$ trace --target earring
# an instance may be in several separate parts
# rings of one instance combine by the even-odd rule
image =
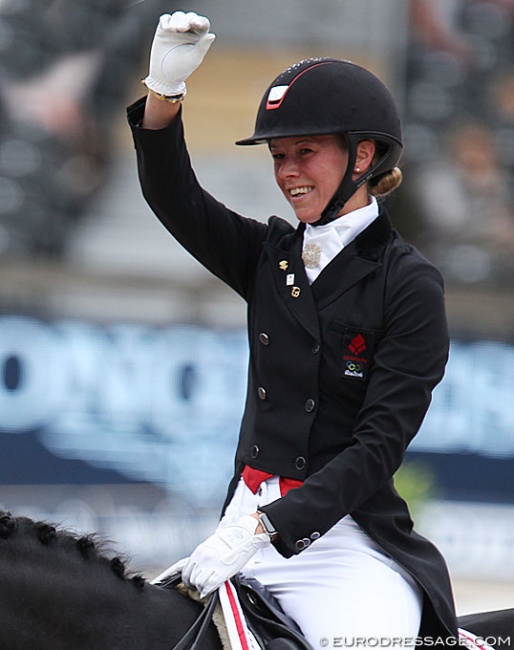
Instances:
[[[360,167],[356,166],[355,169],[356,172],[360,172]]]

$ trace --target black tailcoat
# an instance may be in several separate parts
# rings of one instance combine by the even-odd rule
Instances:
[[[243,217],[225,207],[200,187],[192,170],[184,141],[180,116],[166,129],[154,131],[137,128],[144,107],[142,100],[129,108],[144,196],[162,223],[191,254],[247,301],[250,360],[247,399],[236,456],[235,473],[227,495],[230,500],[244,464],[278,475],[304,480],[304,485],[264,508],[280,535],[275,548],[286,557],[298,553],[349,513],[375,542],[414,576],[426,593],[421,633],[445,636],[456,631],[451,588],[445,562],[433,544],[414,531],[405,501],[395,491],[392,477],[402,462],[406,448],[419,429],[429,405],[433,388],[443,376],[449,348],[442,279],[438,271],[398,235],[384,212],[328,265],[310,287],[301,258],[303,224],[295,230],[289,223],[275,216],[266,224]]]

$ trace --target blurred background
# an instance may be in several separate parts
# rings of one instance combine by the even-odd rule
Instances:
[[[134,151],[125,118],[125,106],[141,96],[153,31],[160,12],[190,9],[209,16],[218,40],[189,82],[183,117],[195,168],[204,186],[230,207],[263,221],[273,213],[295,221],[274,183],[266,148],[238,149],[233,141],[251,133],[259,100],[270,81],[286,66],[308,56],[337,56],[372,68],[391,87],[401,108],[405,131],[404,184],[388,202],[396,227],[445,273],[452,346],[448,371],[397,481],[400,490],[411,503],[418,528],[434,540],[448,559],[460,614],[514,605],[514,0],[282,0],[166,2],[162,0],[0,0],[0,505],[16,513],[48,518],[80,530],[99,530],[132,556],[135,567],[152,575],[185,554],[214,529],[231,471],[246,382],[245,304],[180,249],[144,204],[136,175]]]

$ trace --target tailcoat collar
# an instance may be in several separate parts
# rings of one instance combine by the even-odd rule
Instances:
[[[320,331],[317,310],[301,256],[303,239],[303,228],[299,228],[291,235],[283,238],[279,244],[275,245],[270,242],[264,242],[264,248],[271,265],[271,270],[277,291],[288,308],[301,325],[318,341],[320,340]]]
[[[276,244],[270,241],[263,243],[271,265],[272,273],[277,290],[287,306],[299,322],[314,338],[319,339],[318,311],[337,299],[364,277],[380,266],[384,250],[392,235],[392,228],[390,220],[386,212],[381,210],[379,216],[351,243],[336,256],[320,274],[313,284],[309,285],[301,255],[305,225],[300,223],[295,232],[282,236]]]
[[[392,234],[392,228],[389,218],[385,212],[381,211],[378,217],[352,242],[342,250],[325,268],[311,286],[314,299],[318,309],[322,309],[342,295],[363,278],[380,267],[382,262],[383,252]]]

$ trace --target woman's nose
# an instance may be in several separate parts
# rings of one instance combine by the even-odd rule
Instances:
[[[299,167],[297,161],[291,156],[285,157],[282,160],[278,170],[279,175],[284,178],[298,175]]]

